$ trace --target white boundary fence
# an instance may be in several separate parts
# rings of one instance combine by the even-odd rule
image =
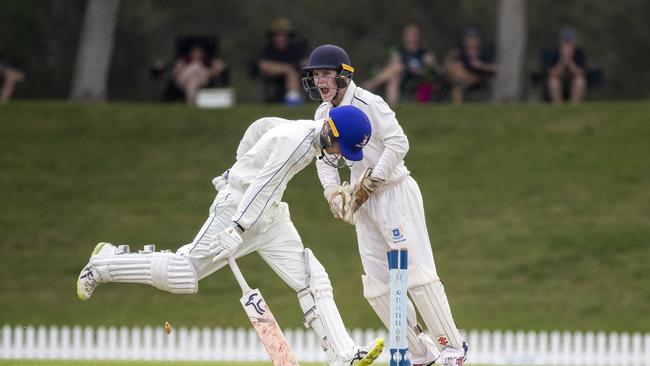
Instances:
[[[180,328],[167,335],[161,327],[120,327],[56,327],[12,326],[4,325],[0,337],[0,359],[106,359],[129,360],[195,360],[218,361],[266,361],[268,358],[253,329],[247,328]],[[477,331],[463,332],[470,345],[469,364],[599,366],[650,366],[650,333],[559,332],[489,331]],[[285,334],[298,359],[304,362],[325,362],[326,358],[313,332],[302,329],[285,329]],[[370,330],[364,331],[356,329],[350,332],[354,340],[365,343],[377,337],[387,338],[385,330]],[[388,363],[388,352],[383,352],[380,362]]]

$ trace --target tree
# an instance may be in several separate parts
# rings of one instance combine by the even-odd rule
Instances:
[[[522,81],[526,40],[526,0],[500,0],[499,5],[497,32],[497,73],[494,84],[493,95],[495,101],[504,102],[510,102],[522,100],[523,81]]]
[[[120,0],[89,0],[87,4],[76,58],[71,98],[77,100],[106,100],[106,89],[108,73],[113,46],[114,32]]]

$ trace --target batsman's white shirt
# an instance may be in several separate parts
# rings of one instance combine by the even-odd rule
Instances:
[[[226,265],[226,261],[212,263],[210,258],[203,258],[213,235],[236,223],[246,231],[241,235],[244,240],[235,253],[236,258],[257,251],[260,255],[279,276],[296,291],[306,287],[306,273],[302,241],[291,221],[287,204],[281,201],[285,188],[292,177],[307,166],[320,152],[319,138],[323,121],[302,120],[290,121],[278,118],[263,118],[250,126],[239,144],[236,163],[230,168],[227,186],[218,193],[211,207],[209,216],[193,241],[179,249],[178,254],[187,256],[192,260],[200,280]]]
[[[408,140],[397,120],[394,113],[382,98],[356,86],[351,80],[340,105],[354,105],[366,113],[372,125],[372,136],[364,150],[364,160],[354,163],[350,169],[352,183],[357,183],[366,168],[373,168],[373,175],[386,181],[377,192],[372,194],[367,202],[358,211],[356,230],[361,260],[365,273],[380,280],[385,283],[389,282],[386,253],[390,247],[407,247],[409,251],[409,263],[422,264],[435,270],[435,266],[424,215],[423,203],[419,187],[406,167],[403,160],[409,148]],[[338,170],[320,161],[316,162],[319,178],[323,187],[340,184]],[[333,105],[329,102],[323,102],[316,111],[315,120],[321,120],[327,117]]]

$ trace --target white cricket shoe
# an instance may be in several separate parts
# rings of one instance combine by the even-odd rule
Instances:
[[[77,294],[80,300],[88,300],[99,283],[101,283],[101,276],[95,267],[89,262],[82,270],[78,278],[77,285]],[[101,254],[114,254],[116,251],[116,247],[110,243],[100,242],[94,248],[91,254],[91,258],[96,255]]]
[[[466,342],[463,342],[463,349],[461,350],[451,347],[446,347],[441,351],[439,359],[442,366],[463,366],[463,365],[467,358],[468,347]]]
[[[356,354],[350,362],[350,365],[359,366],[364,366],[372,364],[381,354],[384,348],[385,342],[383,338],[378,338],[372,341],[367,345],[359,348]]]

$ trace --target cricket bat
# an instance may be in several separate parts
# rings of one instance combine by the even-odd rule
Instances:
[[[297,366],[299,365],[293,353],[286,340],[282,331],[266,303],[259,289],[251,289],[248,285],[237,265],[233,257],[228,259],[229,265],[234,275],[242,290],[243,294],[240,301],[250,320],[260,339],[272,361],[274,366]]]

